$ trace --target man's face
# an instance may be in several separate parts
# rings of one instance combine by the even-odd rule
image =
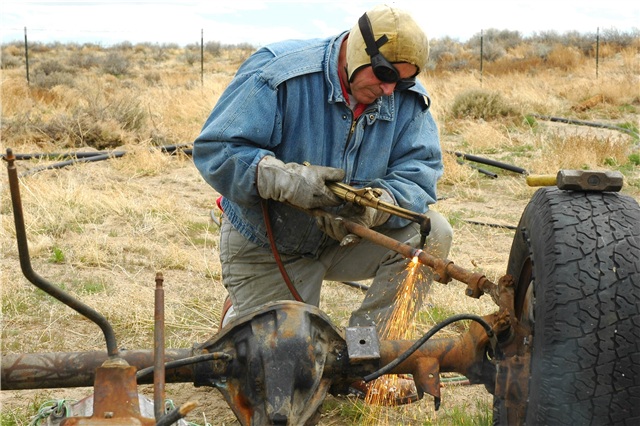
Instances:
[[[368,66],[358,70],[350,84],[351,95],[355,98],[357,102],[365,104],[371,104],[377,99],[384,95],[391,95],[395,89],[396,83],[389,83],[383,82],[376,77],[371,66]],[[409,78],[415,76],[418,70],[416,66],[408,63],[396,63],[394,66],[400,75],[400,79]]]

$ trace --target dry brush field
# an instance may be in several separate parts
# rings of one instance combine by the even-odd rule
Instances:
[[[150,350],[153,346],[153,302],[156,271],[164,274],[167,348],[187,348],[215,334],[225,293],[221,280],[218,259],[218,228],[210,216],[217,194],[201,180],[188,155],[163,153],[157,146],[189,144],[197,135],[216,100],[251,49],[222,49],[206,53],[201,81],[199,56],[191,50],[174,46],[124,45],[115,50],[88,45],[41,45],[31,51],[31,84],[27,84],[19,45],[3,46],[1,88],[2,102],[2,145],[16,153],[50,153],[116,150],[127,152],[123,157],[48,170],[37,169],[57,162],[56,158],[17,161],[31,257],[35,271],[105,315],[115,328],[119,348]],[[534,116],[555,116],[613,125],[638,133],[639,85],[639,45],[605,51],[596,79],[594,60],[570,49],[559,49],[545,61],[526,61],[526,46],[515,47],[506,58],[487,65],[481,76],[477,68],[440,69],[440,63],[421,77],[432,96],[432,111],[439,125],[445,157],[445,174],[439,185],[439,201],[434,208],[447,216],[455,231],[450,259],[464,268],[483,272],[494,282],[505,273],[513,231],[501,225],[514,226],[535,189],[526,185],[524,175],[472,162],[460,163],[454,152],[472,154],[521,167],[534,174],[554,174],[560,169],[620,170],[626,179],[623,192],[640,200],[640,147],[638,138],[624,131],[551,122]],[[91,351],[104,349],[104,339],[98,327],[30,285],[20,272],[6,173],[2,172],[1,229],[2,353]],[[491,396],[479,386],[444,386],[441,410],[435,412],[430,396],[414,405],[390,409],[370,408],[347,398],[328,397],[321,425],[380,424],[457,424],[471,420],[489,424]],[[465,285],[453,282],[448,285],[435,284],[417,322],[417,337],[439,321],[455,313],[487,314],[496,309],[490,300],[468,298],[464,294]],[[187,419],[198,424],[238,424],[217,390],[169,383],[166,395],[179,404],[193,399],[200,404]],[[79,399],[92,393],[84,388],[0,393],[3,425],[26,424],[43,401],[61,398]],[[340,283],[326,282],[320,306],[340,328],[346,325],[350,311],[362,300],[362,292]],[[496,173],[498,178],[489,177],[474,166]],[[441,333],[460,333],[452,326]],[[141,387],[149,395],[151,387]]]

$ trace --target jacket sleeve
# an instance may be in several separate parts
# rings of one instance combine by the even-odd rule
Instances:
[[[263,49],[255,53],[241,66],[236,75],[219,99],[194,143],[193,162],[207,183],[226,198],[239,204],[251,205],[259,202],[260,198],[255,184],[257,164],[266,155],[272,153],[272,148],[280,143],[281,132],[276,129],[281,125],[277,105],[277,88],[273,87],[263,78],[261,70],[274,56],[268,51]]]
[[[370,186],[386,188],[392,195],[397,205],[415,212],[423,213],[427,211],[430,205],[435,203],[437,199],[436,190],[437,182],[443,173],[442,155],[438,133],[437,126],[428,109],[417,106],[410,118],[402,127],[396,137],[391,153],[385,176],[372,182]],[[408,225],[409,221],[392,215],[384,226],[395,228]]]

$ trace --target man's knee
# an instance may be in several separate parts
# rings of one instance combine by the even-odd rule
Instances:
[[[426,247],[428,252],[432,255],[441,258],[447,258],[449,254],[453,237],[453,230],[447,219],[441,214],[435,211],[431,210],[426,213],[431,222],[431,230],[427,239],[427,243]]]

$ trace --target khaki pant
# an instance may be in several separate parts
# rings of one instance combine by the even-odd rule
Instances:
[[[350,326],[377,326],[380,330],[389,318],[397,295],[402,290],[409,260],[397,253],[363,239],[357,244],[341,248],[337,242],[324,248],[317,259],[298,256],[281,255],[282,261],[291,280],[305,303],[319,306],[322,281],[357,281],[373,279],[360,307],[353,312],[350,321]],[[242,236],[227,221],[223,221],[220,240],[220,254],[223,282],[229,293],[235,315],[240,315],[248,310],[272,301],[293,299],[276,264],[271,250],[254,244]],[[429,211],[427,215],[431,221],[431,230],[424,250],[436,257],[447,258],[452,240],[452,229],[447,220],[437,212]],[[384,231],[385,235],[414,247],[418,246],[420,238],[418,225],[413,223],[404,228]],[[418,284],[416,307],[420,308],[432,281],[431,271],[425,265],[424,272],[426,279]]]

